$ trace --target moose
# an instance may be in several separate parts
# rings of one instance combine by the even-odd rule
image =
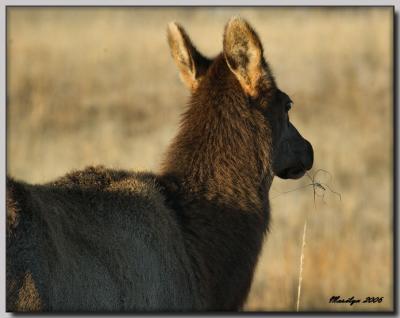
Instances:
[[[289,120],[288,113],[293,103],[288,95],[279,89],[263,51],[263,47],[257,34],[247,21],[240,17],[233,17],[226,24],[223,37],[223,51],[213,59],[207,58],[198,51],[181,25],[172,21],[167,27],[167,36],[172,55],[184,83],[192,94],[177,135],[170,145],[158,173],[117,170],[98,166],[72,172],[52,182],[34,185],[7,177],[6,192],[7,219],[6,234],[6,298],[7,311],[19,312],[28,311],[84,312],[233,311],[242,310],[251,285],[254,271],[270,219],[269,191],[274,175],[287,180],[301,178],[313,165],[313,147],[300,134]]]

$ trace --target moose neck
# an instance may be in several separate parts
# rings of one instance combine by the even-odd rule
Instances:
[[[187,112],[183,116],[180,131],[168,150],[161,177],[166,189],[167,202],[176,212],[183,230],[189,256],[192,258],[195,271],[200,277],[199,281],[200,287],[209,298],[209,303],[215,309],[237,309],[241,307],[249,290],[255,266],[261,247],[264,234],[268,226],[269,214],[268,193],[272,178],[270,170],[270,145],[267,141],[270,133],[260,114],[250,108],[240,86],[221,57],[209,69],[209,76],[203,80],[198,90],[193,96]]]
[[[199,88],[193,95],[188,108],[182,119],[180,131],[169,148],[162,170],[164,175],[172,176],[178,182],[185,193],[212,202],[226,206],[233,206],[242,210],[256,213],[262,211],[272,179],[270,153],[271,143],[266,141],[271,140],[269,128],[266,124],[261,114],[249,106],[247,97],[242,91],[240,85],[226,64],[221,54],[209,70],[208,76],[204,79]]]

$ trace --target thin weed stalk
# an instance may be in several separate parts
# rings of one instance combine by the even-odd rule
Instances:
[[[304,260],[306,241],[307,223],[307,219],[309,218],[306,218],[304,225],[303,232],[302,243],[300,260],[299,273],[298,285],[297,292],[297,301],[296,310],[298,313],[300,306],[301,290],[302,284],[303,272],[304,264]]]

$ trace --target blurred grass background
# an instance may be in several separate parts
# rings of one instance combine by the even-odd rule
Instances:
[[[182,23],[200,50],[208,56],[216,55],[221,50],[224,25],[232,15],[241,15],[254,26],[263,41],[267,58],[271,64],[280,88],[289,94],[294,102],[290,120],[313,145],[315,153],[315,168],[326,168],[334,177],[331,186],[343,196],[341,201],[334,195],[325,190],[325,204],[318,196],[314,207],[312,186],[280,196],[279,193],[309,184],[309,180],[286,181],[276,178],[270,193],[272,210],[272,226],[262,253],[245,310],[295,311],[302,230],[307,213],[309,219],[300,310],[389,310],[393,308],[392,246],[393,242],[392,149],[393,110],[392,91],[392,8],[265,8],[7,8],[7,170],[10,175],[34,183],[49,181],[71,170],[95,164],[118,168],[156,170],[164,151],[177,130],[180,114],[189,95],[180,80],[167,45],[165,33],[167,23],[173,19]],[[379,304],[347,305],[329,304],[329,298],[334,295],[349,297],[384,296],[384,301]]]

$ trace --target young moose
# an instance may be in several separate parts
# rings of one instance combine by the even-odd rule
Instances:
[[[179,133],[169,148],[159,174],[113,170],[97,167],[71,173],[54,182],[42,185],[31,185],[7,178],[7,311],[158,311],[241,310],[249,291],[255,266],[268,225],[270,212],[268,194],[274,176],[293,179],[300,178],[313,165],[313,149],[289,121],[288,112],[292,103],[288,95],[278,89],[270,68],[263,56],[263,50],[259,37],[246,21],[240,18],[232,18],[225,27],[222,53],[212,60],[198,52],[181,26],[175,23],[168,25],[168,39],[172,54],[184,82],[192,92],[188,109],[183,117]]]

